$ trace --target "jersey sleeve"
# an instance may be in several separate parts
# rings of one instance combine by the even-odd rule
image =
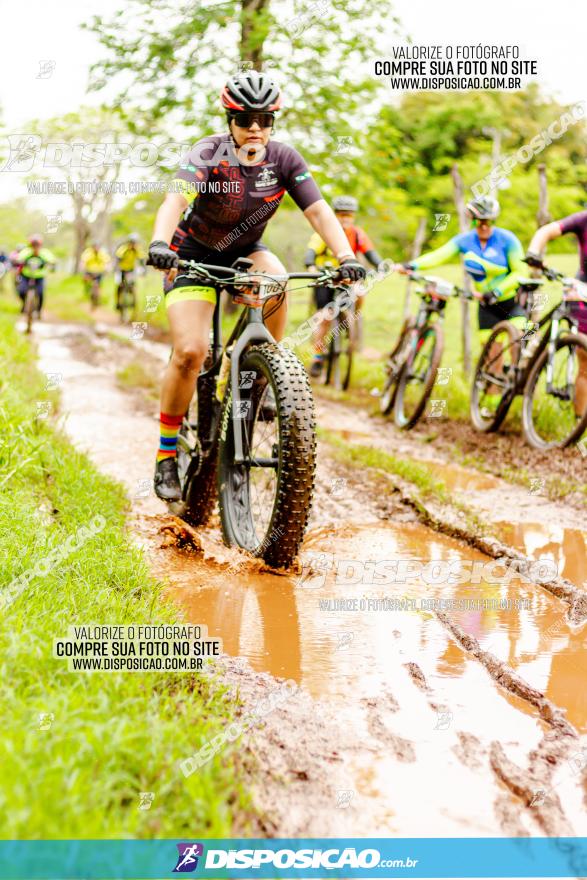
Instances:
[[[124,243],[117,248],[115,252],[115,256],[119,259],[120,259],[124,256],[125,252],[126,249]]]
[[[432,268],[448,262],[455,258],[460,252],[460,236],[455,236],[444,245],[414,260],[410,261],[410,266],[416,270]]]
[[[581,211],[563,218],[559,223],[562,234],[573,233],[579,235],[587,226],[587,211]]]
[[[213,155],[218,145],[212,140],[205,139],[195,144],[192,150],[187,153],[182,157],[179,168],[171,184],[172,192],[179,192],[191,204],[197,196],[202,183],[208,180],[209,166],[203,164],[208,154]]]
[[[306,163],[300,154],[294,148],[288,147],[284,155],[282,166],[285,187],[297,206],[303,211],[322,198],[320,190],[311,175]]]

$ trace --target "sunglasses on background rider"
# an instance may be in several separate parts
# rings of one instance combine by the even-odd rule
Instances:
[[[266,128],[273,127],[274,121],[274,114],[270,112],[257,112],[243,111],[232,114],[232,118],[237,126],[240,128],[249,128],[256,122],[262,128]]]

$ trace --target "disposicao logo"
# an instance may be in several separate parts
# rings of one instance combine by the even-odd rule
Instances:
[[[179,853],[176,866],[173,870],[174,873],[190,873],[196,870],[198,863],[198,857],[203,856],[203,845],[200,843],[177,843],[178,854]]]

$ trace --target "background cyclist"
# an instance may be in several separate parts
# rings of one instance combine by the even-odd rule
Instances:
[[[365,231],[355,224],[355,216],[359,206],[357,200],[351,196],[340,196],[333,199],[332,206],[336,216],[345,231],[350,247],[355,255],[362,254],[377,269],[382,261]],[[318,233],[314,233],[310,239],[305,257],[305,265],[310,272],[327,265],[337,266],[338,262],[332,251]],[[314,327],[313,336],[314,355],[309,371],[311,376],[316,377],[320,376],[325,356],[324,345],[330,322],[327,318]],[[314,305],[317,311],[324,309],[332,299],[332,289],[317,285],[313,290]],[[361,311],[364,296],[358,284],[355,307],[357,313]]]
[[[490,330],[500,321],[509,320],[522,331],[526,328],[526,315],[515,297],[520,278],[527,276],[527,267],[523,261],[524,253],[520,240],[510,231],[493,225],[500,211],[499,201],[489,195],[469,201],[466,207],[472,227],[469,232],[458,234],[441,247],[397,268],[401,272],[425,270],[455,260],[460,254],[463,258],[464,268],[474,283],[473,295],[479,300],[478,317],[479,334],[482,344],[488,338]]]
[[[195,388],[197,376],[208,349],[210,327],[217,296],[213,289],[195,285],[193,280],[175,271],[178,259],[191,259],[211,265],[231,265],[239,257],[251,258],[254,269],[285,275],[286,271],[280,260],[260,241],[264,230],[287,190],[313,227],[327,243],[340,262],[340,276],[352,283],[364,277],[366,272],[356,260],[338,220],[321,195],[301,155],[289,145],[271,140],[275,112],[281,108],[280,89],[268,74],[251,70],[231,77],[221,92],[221,105],[227,115],[229,133],[202,138],[183,159],[175,183],[178,191],[169,193],[158,212],[148,262],[161,270],[172,270],[173,285],[166,298],[173,350],[163,381],[161,397],[161,434],[155,474],[155,492],[166,502],[181,498],[176,459],[177,435]],[[285,327],[287,303],[285,296],[269,300],[264,309],[268,327],[275,339],[281,339]]]
[[[139,235],[136,233],[131,233],[126,241],[121,244],[117,249],[115,253],[117,272],[116,305],[116,309],[121,309],[120,300],[123,283],[126,281],[132,289],[134,282],[133,274],[136,268],[137,264],[143,264],[146,256],[139,244]]]
[[[587,209],[545,225],[538,229],[534,235],[528,249],[527,258],[530,264],[538,265],[542,264],[542,256],[548,242],[566,234],[573,234],[577,237],[579,248],[580,262],[577,277],[580,281],[587,283]],[[587,404],[587,358],[584,351],[580,349],[576,349],[579,361],[579,371],[575,384],[575,405],[577,413],[583,413]],[[587,334],[587,304],[583,301],[577,301],[569,304],[571,314],[577,322],[579,332]]]
[[[81,258],[86,295],[89,295],[93,284],[96,283],[99,289],[104,274],[108,269],[110,262],[110,258],[108,252],[101,248],[97,240],[93,240],[88,248],[83,251]]]
[[[43,247],[43,237],[39,234],[34,234],[29,239],[29,246],[20,251],[17,258],[19,269],[19,275],[18,294],[22,301],[22,310],[24,310],[26,294],[33,280],[38,300],[38,317],[40,318],[44,300],[45,279],[47,272],[55,266],[56,258],[50,250]]]

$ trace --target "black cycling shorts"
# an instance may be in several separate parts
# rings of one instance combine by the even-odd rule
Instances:
[[[499,301],[491,305],[487,305],[479,304],[478,319],[480,330],[486,330],[492,328],[501,321],[521,316],[524,317],[526,314],[518,302],[516,297],[514,296],[504,301]]]

